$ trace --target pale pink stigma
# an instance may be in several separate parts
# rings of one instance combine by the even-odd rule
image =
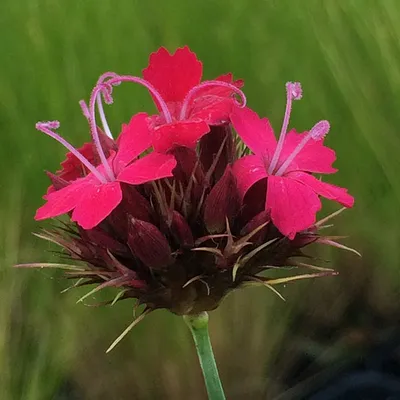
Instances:
[[[304,147],[310,139],[319,140],[325,137],[329,131],[330,125],[328,121],[322,120],[315,124],[311,130],[304,137],[300,143],[296,147],[274,175],[279,176],[283,175],[291,163]]]
[[[52,130],[58,129],[60,125],[59,121],[48,121],[46,122],[38,122],[36,125],[36,129],[42,132],[56,140],[69,150],[83,165],[85,165],[88,170],[102,183],[106,183],[107,181],[103,175],[97,170],[95,166],[88,161],[82,154],[62,137]]]
[[[328,133],[330,129],[330,125],[328,121],[326,120],[322,120],[315,124],[314,126],[309,133],[314,140],[318,140],[324,138]]]
[[[108,162],[100,141],[99,134],[97,127],[96,118],[96,112],[95,110],[98,97],[101,97],[102,93],[106,92],[110,89],[105,87],[103,83],[99,83],[101,84],[96,85],[92,92],[89,103],[89,115],[90,113],[89,121],[90,129],[92,136],[93,141],[95,145],[97,152],[100,158],[101,162],[110,181],[115,181],[115,176]],[[107,96],[111,97],[110,92]],[[100,101],[101,104],[101,98]]]
[[[79,101],[79,104],[81,108],[83,114],[88,121],[90,117],[90,115],[89,110],[87,105],[85,101],[83,99]]]
[[[302,90],[301,85],[299,82],[295,82],[293,83],[289,82],[286,84],[288,89],[289,91],[290,89],[293,100],[300,100],[302,97]]]
[[[293,100],[300,100],[302,96],[302,91],[300,82],[287,82],[286,87],[287,99],[285,113],[282,128],[280,134],[279,140],[275,151],[268,171],[269,174],[272,174],[275,169],[279,159],[283,146],[286,135],[291,113],[292,103]]]
[[[222,81],[215,80],[211,81],[205,81],[194,87],[188,92],[182,104],[179,120],[183,120],[187,118],[187,111],[190,103],[194,94],[199,90],[205,87],[216,86],[225,87],[231,89],[232,91],[240,96],[241,102],[237,102],[241,107],[245,107],[247,101],[244,93],[239,88],[232,84]]]

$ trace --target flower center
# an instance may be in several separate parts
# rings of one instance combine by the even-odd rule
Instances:
[[[321,120],[313,126],[313,128],[305,135],[300,143],[296,147],[277,171],[274,175],[279,176],[283,175],[291,163],[304,147],[310,139],[319,140],[325,137],[329,131],[330,127],[329,122],[325,120]]]
[[[289,81],[286,85],[287,100],[284,118],[280,135],[277,146],[272,159],[268,172],[269,174],[273,174],[278,162],[280,154],[281,154],[289,123],[291,113],[292,103],[293,100],[300,100],[302,96],[301,84],[298,82],[293,83]]]
[[[115,181],[115,175],[107,160],[101,144],[96,122],[96,104],[105,131],[108,136],[112,138],[113,137],[109,128],[105,115],[102,102],[102,98],[106,104],[112,104],[113,100],[112,95],[113,86],[116,86],[123,82],[131,82],[138,83],[146,87],[149,91],[157,100],[161,108],[167,123],[172,123],[172,117],[166,104],[158,91],[148,82],[139,77],[129,76],[121,76],[111,72],[107,72],[101,76],[92,92],[89,103],[89,108],[82,100],[80,103],[85,116],[88,115],[88,120],[93,140],[100,158],[101,162],[110,181]]]
[[[238,88],[234,85],[226,82],[215,80],[205,81],[194,87],[188,92],[182,104],[181,112],[180,113],[179,120],[183,120],[187,118],[187,114],[189,105],[193,98],[196,92],[206,87],[210,87],[215,86],[224,87],[232,90],[232,91],[240,96],[241,101],[236,103],[242,107],[245,107],[246,103],[246,98],[243,92]]]

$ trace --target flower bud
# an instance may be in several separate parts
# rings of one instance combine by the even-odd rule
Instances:
[[[128,241],[128,245],[135,256],[147,267],[155,269],[160,269],[166,267],[171,264],[173,260],[170,247],[167,240],[163,234],[159,231],[157,227],[150,223],[133,218],[129,227]]]
[[[232,172],[232,168],[228,165],[221,179],[218,181],[209,194],[205,202],[204,220],[207,230],[211,233],[219,233],[225,230],[227,219],[230,224],[240,209],[240,199],[236,183],[236,179]]]
[[[189,248],[194,246],[194,241],[191,229],[187,222],[182,215],[178,212],[174,210],[171,214],[170,230],[172,234],[178,242],[180,246],[185,247],[189,247]]]

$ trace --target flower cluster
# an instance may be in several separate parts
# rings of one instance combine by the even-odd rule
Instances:
[[[296,279],[334,274],[331,270],[324,270],[301,262],[302,248],[313,242],[345,247],[318,232],[324,221],[316,222],[316,214],[321,208],[320,196],[336,201],[346,207],[352,207],[354,200],[345,189],[324,182],[312,174],[334,174],[335,152],[322,143],[330,127],[328,121],[319,121],[308,131],[300,133],[288,129],[292,102],[303,97],[300,83],[286,83],[287,104],[281,132],[278,141],[267,118],[260,117],[246,105],[246,99],[241,89],[243,82],[227,74],[210,81],[202,81],[202,62],[185,46],[171,54],[163,47],[150,56],[149,66],[143,70],[143,78],[109,73],[101,76],[92,92],[89,103],[79,102],[88,121],[92,140],[77,150],[54,131],[60,126],[57,121],[37,123],[37,129],[59,141],[69,150],[59,172],[48,174],[52,183],[44,197],[46,203],[36,211],[36,221],[68,214],[71,222],[61,229],[43,232],[40,236],[61,245],[71,259],[83,261],[84,266],[68,272],[70,276],[80,279],[78,285],[96,284],[94,291],[110,286],[122,289],[116,299],[135,298],[149,311],[164,308],[182,316],[214,309],[228,292],[244,284],[257,283],[271,288],[273,284]],[[136,113],[115,140],[106,121],[103,105],[112,103],[112,89],[123,82],[134,82],[147,87],[159,112],[153,116],[143,112]],[[287,265],[315,268],[317,272],[276,279],[272,279],[260,274]],[[102,128],[96,123],[96,114],[100,117]]]

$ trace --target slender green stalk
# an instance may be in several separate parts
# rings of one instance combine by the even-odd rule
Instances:
[[[205,382],[209,400],[225,400],[225,397],[214,356],[210,340],[208,329],[208,320],[209,318],[207,312],[203,312],[197,315],[192,315],[184,316],[184,319],[192,334],[196,347]]]

